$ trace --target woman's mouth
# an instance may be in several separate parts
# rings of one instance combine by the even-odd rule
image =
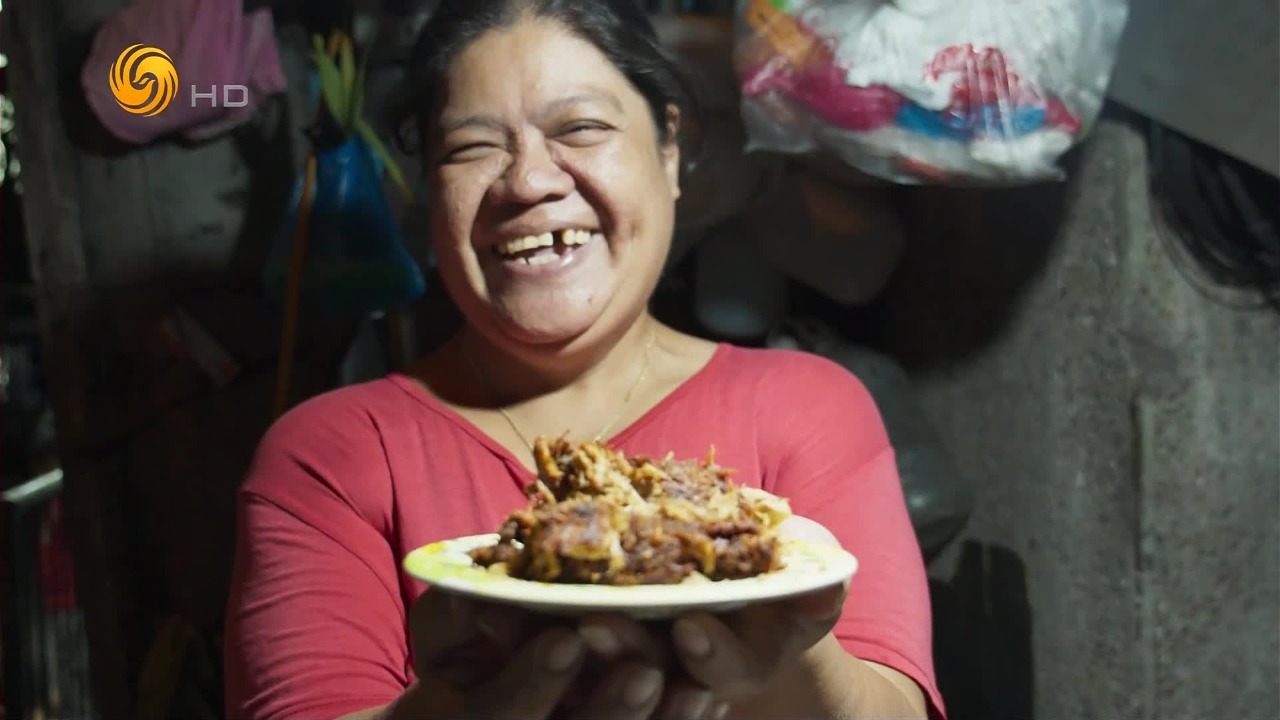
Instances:
[[[558,231],[520,237],[493,246],[493,253],[503,261],[518,268],[546,268],[565,267],[581,249],[596,240],[604,241],[603,235],[588,230],[578,229],[566,229]]]

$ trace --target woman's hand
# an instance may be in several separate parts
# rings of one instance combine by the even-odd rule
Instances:
[[[839,585],[785,601],[748,607],[734,613],[718,617],[703,613],[680,617],[673,626],[672,637],[677,657],[691,679],[711,693],[717,703],[745,703],[771,687],[783,669],[799,660],[803,654],[830,633],[842,610],[846,587]],[[781,529],[784,536],[818,543],[839,544],[834,536],[821,525],[797,516],[786,521]]]
[[[693,613],[665,626],[661,637],[655,635],[653,628],[621,616],[599,615],[582,619],[580,631],[596,654],[606,658],[640,657],[647,663],[668,669],[667,690],[655,716],[658,720],[717,720],[726,716],[732,704],[747,701],[767,688],[785,664],[795,660],[830,632],[843,606],[845,586],[836,586],[793,599],[750,607],[721,617]],[[801,518],[792,518],[782,525],[783,536],[820,543],[839,544],[831,533],[817,523]]]
[[[629,720],[644,720],[652,715],[662,696],[663,674],[639,653],[627,653],[629,659],[598,667],[589,662],[589,650],[576,627],[505,607],[482,604],[437,590],[428,590],[411,609],[410,632],[418,682],[390,712],[388,718],[439,718],[443,720],[488,720],[492,718],[539,720],[553,716]],[[580,682],[587,664],[596,676],[588,686]]]

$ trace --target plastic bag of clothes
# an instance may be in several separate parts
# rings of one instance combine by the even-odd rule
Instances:
[[[752,148],[794,153],[826,150],[862,171],[900,183],[1017,184],[1061,177],[1058,158],[1081,140],[1101,109],[1127,13],[1127,0],[741,0],[737,14],[738,38],[734,59],[743,93],[743,112]]]

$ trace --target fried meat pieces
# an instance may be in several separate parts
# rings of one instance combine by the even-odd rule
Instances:
[[[791,513],[786,501],[760,490],[741,487],[729,481],[730,470],[717,466],[711,456],[704,462],[628,457],[599,443],[572,444],[564,440],[537,440],[534,450],[538,471],[538,479],[527,488],[530,506],[511,514],[500,530],[498,544],[472,551],[473,562],[512,577],[542,582],[612,585],[674,584],[693,579],[722,580],[750,577],[781,568],[775,527]]]

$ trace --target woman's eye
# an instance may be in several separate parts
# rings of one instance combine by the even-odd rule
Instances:
[[[444,153],[442,161],[447,163],[454,162],[464,162],[470,160],[479,159],[495,149],[495,146],[489,143],[474,143],[459,146],[448,150]]]
[[[599,123],[589,122],[579,122],[566,125],[561,133],[561,137],[570,142],[586,142],[593,141],[601,137],[609,128]]]

